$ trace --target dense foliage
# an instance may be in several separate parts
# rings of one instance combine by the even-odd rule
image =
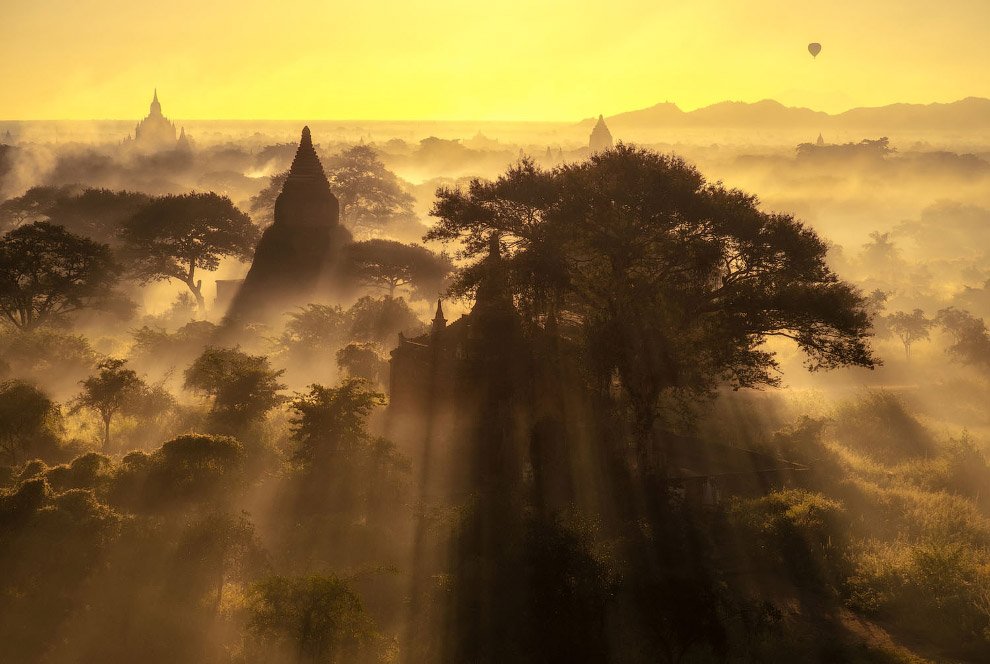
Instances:
[[[427,238],[462,242],[465,257],[484,255],[494,238],[506,250],[510,281],[525,314],[533,324],[550,327],[582,346],[589,368],[604,386],[616,373],[630,402],[641,440],[641,455],[648,464],[654,453],[648,441],[661,396],[671,389],[703,394],[726,380],[737,388],[779,384],[778,362],[763,343],[770,337],[791,338],[806,355],[809,370],[849,365],[873,366],[876,361],[869,348],[870,323],[861,296],[833,273],[826,263],[827,242],[791,216],[761,212],[756,197],[712,183],[678,157],[620,145],[615,150],[595,154],[587,161],[546,171],[524,161],[493,182],[473,181],[468,191],[441,189],[432,214],[439,220]],[[477,261],[464,272],[456,290],[470,291],[485,272],[485,262]]]
[[[986,450],[989,336],[981,307],[990,285],[951,297],[908,276],[901,232],[877,232],[859,255],[844,258],[799,220],[765,212],[754,197],[711,183],[677,157],[621,146],[549,171],[525,160],[497,179],[439,191],[431,239],[457,243],[460,266],[443,310],[454,320],[445,328],[425,325],[450,264],[443,253],[378,238],[348,249],[366,282],[347,303],[313,302],[268,325],[230,332],[189,293],[127,328],[63,308],[30,325],[5,324],[0,333],[0,656],[4,662],[119,662],[241,664],[248,662],[534,662],[589,663],[986,661],[990,655],[990,467]],[[161,198],[75,187],[42,187],[0,206],[0,224],[64,241],[44,257],[56,266],[82,246],[110,260],[107,246],[125,240],[137,266],[172,264],[174,278],[191,279],[227,256],[244,258],[250,230],[229,200],[212,194]],[[400,195],[391,209],[380,198],[408,187],[383,168],[373,149],[358,146],[327,163],[330,175],[362,183],[356,196],[334,179],[351,220],[376,233],[407,208]],[[873,163],[890,147],[883,140],[828,153]],[[952,206],[938,205],[919,222],[927,239],[952,220]],[[241,237],[233,254],[209,251],[212,230]],[[294,145],[271,150],[219,158],[289,159]],[[466,151],[457,141],[426,139],[419,151]],[[800,363],[812,368],[854,367],[805,382]],[[854,288],[844,276],[882,264]],[[967,208],[965,229],[977,230],[983,213]],[[776,387],[786,369],[794,390],[744,390]],[[130,230],[139,226],[149,243],[138,247]],[[211,201],[207,220],[189,212]],[[80,295],[81,310],[104,305]],[[152,297],[132,284],[135,300]]]
[[[108,246],[69,232],[62,227],[45,222],[36,222],[10,231],[0,238],[0,311],[7,322],[21,329],[31,329],[69,313],[89,308],[127,310],[129,304],[114,292],[121,269],[114,260]]]

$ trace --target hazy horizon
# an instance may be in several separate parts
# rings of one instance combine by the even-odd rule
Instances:
[[[321,117],[317,116],[251,117],[224,117],[184,116],[168,113],[168,107],[174,105],[167,99],[162,102],[166,115],[174,121],[255,122],[277,122],[404,123],[465,123],[498,124],[508,123],[519,124],[578,124],[596,119],[599,113],[578,118],[528,118],[524,119],[507,117],[496,118],[444,117],[412,118],[392,117]],[[791,104],[772,97],[766,97],[749,100],[727,98],[695,106],[684,105],[674,100],[666,99],[633,108],[620,109],[608,114],[601,113],[606,119],[631,112],[646,110],[660,105],[671,104],[686,113],[723,104],[741,104],[752,105],[768,101],[793,109],[804,109],[827,114],[834,117],[855,109],[874,109],[902,105],[927,107],[949,105],[971,99],[990,99],[990,94],[984,96],[973,93],[954,98],[925,101],[909,101],[895,100],[884,103],[865,105],[852,105],[844,108],[828,110],[808,105]],[[148,114],[146,110],[133,117],[34,117],[0,118],[0,123],[57,122],[128,122],[138,120]],[[158,88],[152,88],[153,95]]]

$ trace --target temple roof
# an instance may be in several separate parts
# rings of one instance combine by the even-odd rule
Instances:
[[[316,153],[312,142],[310,129],[306,125],[302,131],[301,139],[289,171],[288,181],[298,180],[307,181],[316,179],[326,181],[326,177],[321,163]]]

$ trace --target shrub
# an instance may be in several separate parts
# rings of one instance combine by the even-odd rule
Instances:
[[[842,559],[845,547],[844,526],[841,522],[845,511],[840,503],[821,494],[799,489],[783,489],[755,499],[733,498],[728,507],[730,522],[740,528],[743,541],[750,543],[753,560],[765,560],[783,565],[799,580],[813,582],[823,581]]]
[[[835,419],[835,433],[840,442],[889,464],[915,457],[921,457],[934,454],[936,449],[933,437],[907,410],[903,403],[897,396],[885,391],[874,391],[858,401],[844,404],[838,409]]]

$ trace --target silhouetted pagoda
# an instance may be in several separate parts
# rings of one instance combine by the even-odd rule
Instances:
[[[613,139],[611,134],[605,123],[602,115],[600,115],[589,137],[589,146],[592,153],[609,149],[613,147]]]
[[[497,238],[493,238],[471,312],[448,325],[440,301],[429,333],[410,339],[400,334],[398,347],[391,352],[389,424],[395,429],[396,441],[416,459],[424,453],[442,458],[461,469],[454,484],[464,482],[454,490],[514,484],[521,480],[528,444],[528,429],[538,407],[533,398],[532,346],[524,334],[510,290]],[[519,424],[522,429],[504,428],[510,420]],[[431,478],[440,483],[432,489],[441,492],[442,477]],[[464,440],[475,441],[472,446],[462,446]]]
[[[130,142],[141,151],[150,152],[188,148],[188,140],[185,136],[183,127],[181,137],[177,139],[177,130],[175,124],[163,115],[161,105],[157,97],[157,89],[155,89],[148,116],[136,125],[134,137]]]
[[[265,231],[256,249],[252,265],[228,312],[228,320],[242,323],[261,322],[313,301],[327,299],[341,283],[335,279],[339,266],[340,250],[351,241],[351,234],[339,224],[339,202],[333,193],[313,145],[309,128],[304,126],[299,144],[286,181],[275,203],[273,224]]]

